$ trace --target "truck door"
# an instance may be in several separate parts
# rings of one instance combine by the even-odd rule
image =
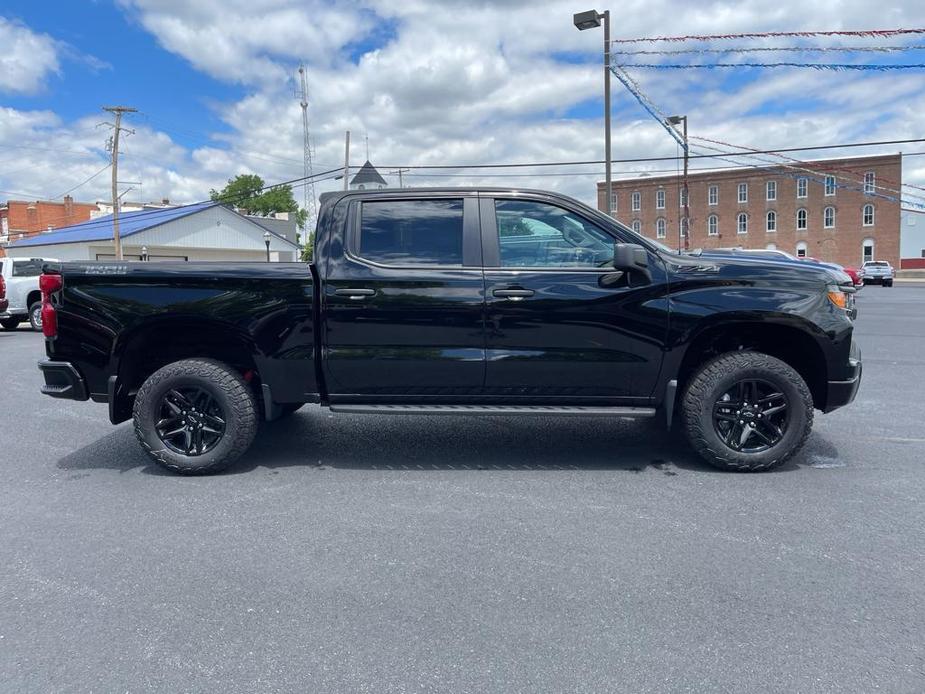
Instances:
[[[661,365],[667,327],[666,278],[660,262],[651,254],[652,282],[635,282],[612,268],[613,243],[619,239],[616,230],[589,220],[579,206],[570,207],[559,199],[521,193],[515,197],[491,196],[480,199],[486,286],[486,394],[555,400],[561,403],[612,400],[617,404],[651,397]]]
[[[476,193],[443,195],[373,194],[348,203],[344,246],[330,245],[326,276],[322,284],[324,333],[323,363],[331,402],[364,402],[465,396],[480,392],[484,382],[485,360],[484,329],[484,287],[477,197]]]

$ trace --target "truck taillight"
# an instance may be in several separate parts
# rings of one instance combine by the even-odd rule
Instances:
[[[46,338],[55,338],[57,335],[57,316],[56,311],[51,301],[51,295],[62,288],[63,285],[62,276],[54,274],[42,274],[39,279],[39,287],[41,292],[42,304],[41,312],[43,333]]]

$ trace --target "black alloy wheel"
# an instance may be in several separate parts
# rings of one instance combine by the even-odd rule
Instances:
[[[158,420],[154,428],[158,437],[169,450],[187,456],[200,456],[214,449],[225,435],[226,418],[216,398],[205,389],[197,386],[172,388],[162,396],[158,409]]]
[[[744,453],[759,453],[767,450],[778,444],[784,438],[789,420],[789,403],[787,397],[769,382],[758,379],[740,380],[720,396],[713,406],[713,425],[718,436],[732,450]]]

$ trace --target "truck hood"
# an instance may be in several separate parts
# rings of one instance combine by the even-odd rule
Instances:
[[[784,281],[789,277],[798,281],[811,281],[816,278],[822,283],[853,287],[853,282],[847,274],[831,265],[784,258],[753,257],[704,251],[697,254],[664,254],[662,259],[677,271],[685,275],[700,273],[720,274],[727,277],[741,276],[745,278],[758,274],[766,273]]]

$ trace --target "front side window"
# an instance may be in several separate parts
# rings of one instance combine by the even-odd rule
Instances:
[[[613,238],[598,227],[564,208],[541,202],[517,200],[496,200],[495,207],[499,238],[501,267],[590,268],[605,267],[613,258]]]
[[[836,192],[836,181],[835,176],[827,175],[825,178],[825,182],[824,186],[825,192],[824,191],[825,196],[834,196]]]
[[[639,211],[641,208],[641,193],[637,191],[632,193],[632,211]]]
[[[808,179],[805,177],[801,177],[797,179],[797,198],[807,198],[808,192]]]
[[[797,211],[796,226],[797,230],[806,230],[808,226],[808,218],[806,209],[800,209]]]
[[[662,188],[656,191],[656,209],[665,209],[665,192]]]
[[[863,206],[862,216],[862,220],[863,226],[874,226],[874,206],[871,204],[867,204]]]
[[[747,183],[738,183],[738,203],[746,203],[748,200],[748,187]]]
[[[458,199],[431,200],[371,201],[362,203],[360,228],[357,243],[358,256],[373,262],[389,265],[442,265],[461,266],[463,262],[463,199]]]
[[[824,228],[835,228],[835,208],[830,206],[824,209],[823,218],[824,216]]]
[[[656,222],[656,237],[661,239],[662,238],[666,238],[666,220],[663,218],[659,218]]]
[[[707,230],[708,236],[718,236],[718,219],[717,215],[709,215],[707,222]]]
[[[748,230],[748,215],[745,213],[739,213],[737,217],[737,234],[747,234]]]
[[[708,204],[712,206],[718,205],[718,186],[714,185],[710,185],[708,189]]]
[[[767,181],[766,186],[766,201],[775,201],[777,198],[777,185],[776,181]]]
[[[875,193],[876,183],[875,172],[866,172],[864,175],[864,193],[869,195]]]
[[[766,217],[766,232],[776,232],[776,211],[768,211]]]

